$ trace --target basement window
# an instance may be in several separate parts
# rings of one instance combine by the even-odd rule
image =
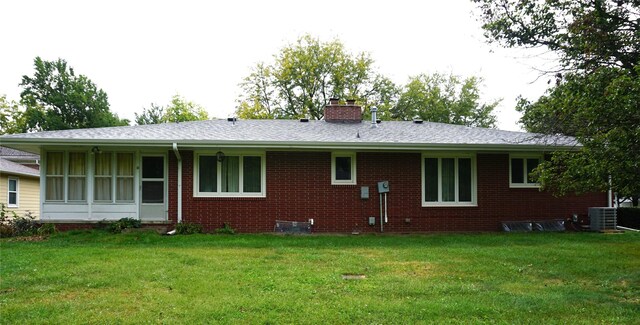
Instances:
[[[194,180],[194,196],[199,197],[265,197],[266,191],[266,170],[264,153],[226,153],[222,156],[215,153],[197,153],[195,157]]]
[[[515,188],[537,188],[541,185],[535,181],[531,176],[531,172],[541,163],[541,156],[537,155],[510,155],[510,187]]]
[[[332,153],[331,162],[331,178],[332,176],[331,185],[356,185],[356,153]]]

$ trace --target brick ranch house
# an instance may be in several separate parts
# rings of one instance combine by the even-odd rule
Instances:
[[[115,220],[126,217],[139,219],[145,224],[199,223],[210,232],[226,223],[240,232],[272,232],[276,220],[307,221],[313,218],[313,232],[353,232],[499,231],[501,221],[557,219],[587,213],[588,207],[607,205],[607,195],[602,193],[557,198],[541,190],[527,175],[548,153],[557,150],[578,150],[574,139],[566,137],[547,138],[528,133],[415,121],[361,121],[361,108],[352,102],[342,105],[334,100],[325,108],[325,120],[217,120],[149,125],[70,130],[8,135],[0,138],[2,145],[41,154],[41,221],[57,223],[63,229],[82,227],[104,220]],[[381,195],[377,184],[388,180],[388,193]],[[386,222],[381,225],[381,213],[386,209]]]

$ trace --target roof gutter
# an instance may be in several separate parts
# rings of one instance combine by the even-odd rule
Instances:
[[[187,140],[177,141],[172,144],[193,147],[215,147],[288,149],[319,149],[324,150],[339,149],[362,150],[416,151],[435,150],[461,150],[484,151],[578,151],[582,147],[579,143],[571,144],[520,144],[516,143],[510,144],[480,144],[468,143],[464,144],[448,143],[410,143],[378,142],[335,142],[331,143],[315,141],[284,141],[280,142],[258,141],[241,141],[221,140],[217,141],[203,140]],[[3,145],[10,147],[14,146],[19,147],[26,145],[47,146],[78,144],[109,146],[120,146],[161,147],[166,146],[167,140],[153,140],[142,142],[135,140],[83,139],[38,139],[39,141],[16,139],[3,139]]]
[[[172,144],[173,151],[177,159],[178,168],[177,183],[178,192],[177,195],[177,222],[180,223],[182,222],[182,159],[180,153],[178,149],[177,142]]]

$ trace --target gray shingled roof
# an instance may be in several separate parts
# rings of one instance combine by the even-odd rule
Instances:
[[[0,159],[0,172],[10,174],[24,175],[27,176],[39,177],[40,174],[38,170],[29,167],[1,158]]]
[[[181,145],[224,145],[278,147],[324,147],[383,148],[387,149],[406,148],[448,147],[455,148],[464,147],[506,148],[518,148],[525,149],[549,147],[570,149],[578,145],[572,137],[544,137],[537,134],[427,122],[419,124],[408,121],[384,121],[375,127],[365,121],[353,124],[318,121],[301,122],[297,120],[239,120],[232,122],[225,120],[208,120],[202,121],[133,126],[53,131],[25,134],[5,135],[0,140],[10,144],[64,144],[71,143],[151,145],[156,144],[177,143]]]
[[[0,158],[6,158],[10,160],[36,160],[40,159],[39,155],[19,150],[11,148],[0,146]]]

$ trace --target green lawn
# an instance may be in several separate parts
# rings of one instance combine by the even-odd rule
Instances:
[[[331,236],[219,235],[161,236],[151,233],[110,234],[95,231],[62,233],[39,242],[0,240],[0,323],[293,323],[297,324],[358,323],[562,323],[566,324],[587,323],[619,324],[640,322],[640,234],[559,233],[384,236]],[[365,280],[343,280],[342,274],[365,274]]]

